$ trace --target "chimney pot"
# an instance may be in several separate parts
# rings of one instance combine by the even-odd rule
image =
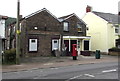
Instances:
[[[91,12],[92,11],[92,7],[87,5],[86,9],[86,13]]]

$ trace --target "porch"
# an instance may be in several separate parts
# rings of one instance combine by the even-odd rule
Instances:
[[[65,47],[66,54],[67,56],[71,56],[73,46],[72,48],[73,43],[74,44],[77,44],[77,47],[78,55],[82,54],[81,53],[81,51],[90,51],[91,49],[91,40],[90,42],[91,37],[89,36],[63,36],[63,44]]]

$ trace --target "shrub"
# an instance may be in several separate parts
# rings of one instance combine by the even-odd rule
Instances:
[[[4,62],[7,63],[15,63],[16,61],[16,49],[9,49],[11,50],[6,50],[4,54]]]
[[[114,48],[110,48],[109,51],[111,51],[120,52],[120,49],[116,47],[112,47]]]

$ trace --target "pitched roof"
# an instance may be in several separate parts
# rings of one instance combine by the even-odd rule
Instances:
[[[9,17],[6,16],[0,15],[0,19],[5,19],[5,20]]]
[[[75,13],[74,13],[64,16],[58,18],[59,21],[61,22],[70,18],[73,16],[76,16],[79,20],[85,24],[86,24],[83,20],[78,17]]]
[[[70,17],[74,15],[74,13],[64,16],[58,18],[60,19],[64,19]]]
[[[42,9],[37,11],[25,17],[26,19],[30,17],[39,13],[43,11],[46,11],[51,15],[57,20],[59,21],[56,16],[55,16],[49,11],[45,8]]]
[[[116,14],[106,13],[100,12],[92,11],[94,14],[102,18],[108,22],[114,24],[118,24],[118,17],[120,17]]]
[[[6,27],[16,21],[16,18],[8,17],[9,18],[5,21],[6,25],[5,23]]]

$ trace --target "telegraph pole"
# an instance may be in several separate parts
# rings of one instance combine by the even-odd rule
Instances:
[[[18,0],[17,3],[17,17],[16,30],[16,64],[20,64],[20,56],[19,58],[20,52],[20,30],[19,26],[20,22],[19,23],[20,18],[19,14],[20,16],[20,0]]]

